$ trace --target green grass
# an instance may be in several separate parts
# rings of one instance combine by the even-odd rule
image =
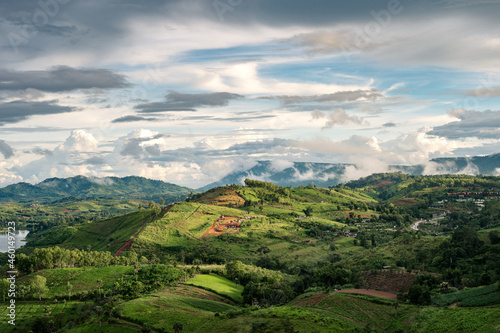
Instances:
[[[466,333],[470,332],[493,333],[498,332],[500,325],[500,306],[492,306],[494,307],[471,308],[442,308],[426,307],[422,309],[413,326],[410,332],[435,332]]]
[[[216,321],[213,313],[207,311],[190,308],[195,311],[186,312],[186,310],[182,311],[176,308],[165,308],[151,303],[155,301],[157,296],[152,295],[139,298],[125,303],[117,307],[117,311],[121,317],[134,322],[149,325],[155,329],[171,330],[176,321],[183,324],[183,331],[188,332],[204,332],[200,329],[209,322]],[[160,299],[168,299],[169,297],[165,296]]]
[[[241,303],[243,300],[241,293],[243,292],[244,287],[233,282],[223,277],[216,275],[205,275],[201,274],[194,277],[185,282],[187,284],[199,287],[207,290],[212,291],[218,294],[229,298],[233,300],[238,303]]]

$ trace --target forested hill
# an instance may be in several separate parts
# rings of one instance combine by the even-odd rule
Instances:
[[[192,190],[188,188],[161,181],[134,176],[121,178],[117,177],[95,178],[90,178],[82,176],[78,176],[70,178],[50,178],[38,184],[34,185],[23,183],[14,184],[0,189],[0,201],[20,201],[27,202],[35,200],[51,200],[69,197],[87,198],[96,197],[131,198],[148,200],[153,199],[158,196],[162,196],[165,200],[179,200],[185,198]]]
[[[463,192],[473,194],[477,196],[494,194],[494,196],[498,196],[500,177],[492,176],[449,175],[436,175],[422,176],[410,175],[399,172],[393,173],[381,173],[375,174],[346,183],[345,186],[354,189],[359,189],[375,198],[385,200],[390,200],[399,199],[405,197],[413,197],[432,196],[436,198],[440,196],[447,196],[451,193]]]

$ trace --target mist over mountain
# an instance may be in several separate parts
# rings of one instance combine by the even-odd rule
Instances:
[[[256,165],[246,170],[230,173],[218,181],[207,185],[198,190],[204,191],[214,187],[230,184],[242,184],[246,178],[268,181],[281,186],[302,186],[310,184],[320,187],[332,186],[372,174],[381,170],[371,170],[365,166],[362,167],[354,164],[342,163],[328,163],[294,162],[287,166],[281,168],[271,161],[259,161]],[[386,167],[384,172],[392,172],[399,171],[412,175],[445,174],[498,175],[500,171],[500,153],[486,156],[447,158],[435,158],[425,164],[411,165],[391,165]]]

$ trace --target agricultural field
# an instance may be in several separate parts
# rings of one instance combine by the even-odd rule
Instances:
[[[38,272],[26,275],[17,280],[20,285],[28,283],[36,274],[47,278],[47,287],[49,287],[49,291],[45,297],[52,298],[54,297],[67,298],[68,293],[67,286],[68,281],[72,286],[72,295],[78,295],[87,292],[91,292],[98,289],[98,280],[102,281],[102,288],[111,288],[117,280],[125,274],[132,274],[135,268],[131,266],[108,266],[110,267],[96,268],[89,267],[79,268],[57,268]]]
[[[463,307],[478,307],[494,305],[500,304],[500,290],[498,285],[492,285],[490,286],[470,289],[447,294],[437,295],[432,298],[432,303],[437,306],[446,306],[454,304]]]
[[[194,277],[186,281],[185,284],[191,285],[202,288],[207,290],[212,291],[218,294],[229,298],[237,303],[242,303],[242,298],[243,286],[237,284],[223,277],[215,275],[209,275],[199,274]]]
[[[292,188],[250,180],[246,186],[232,185],[193,195],[185,202],[178,202],[161,210],[152,202],[148,208],[136,206],[130,214],[108,218],[96,218],[80,223],[68,223],[37,231],[17,259],[22,275],[17,280],[21,292],[26,293],[36,274],[45,277],[48,290],[37,303],[20,299],[20,318],[31,310],[23,305],[39,305],[26,329],[39,317],[47,321],[59,313],[70,321],[61,331],[80,332],[116,332],[149,331],[157,332],[234,332],[465,332],[476,326],[485,332],[494,332],[500,325],[495,317],[500,305],[498,250],[500,239],[497,234],[500,216],[497,202],[489,201],[481,211],[473,204],[453,204],[448,215],[440,221],[439,234],[433,229],[414,230],[409,227],[414,221],[439,210],[445,203],[434,203],[447,192],[439,183],[453,180],[446,177],[408,178],[397,173],[360,181],[358,189],[340,185],[335,188],[319,188],[311,186]],[[66,203],[67,214],[88,213],[100,208],[89,203]],[[216,233],[207,232],[235,219],[238,224]],[[65,249],[85,249],[69,256],[55,245]],[[53,306],[52,315],[40,312],[43,305]],[[76,309],[76,322],[73,312],[62,307],[65,302]],[[123,252],[118,251],[124,244],[132,245]],[[444,288],[461,291],[446,294]],[[135,265],[102,267],[110,264]],[[57,268],[75,265],[80,268]]]
[[[77,306],[81,303],[72,301],[70,302],[47,302],[43,303],[33,302],[16,302],[16,315],[15,326],[8,324],[9,317],[7,317],[8,309],[2,305],[0,312],[0,331],[5,333],[10,332],[20,332],[24,330],[30,332],[37,318],[41,316],[46,316],[49,314],[55,317],[71,317],[76,314]]]
[[[491,307],[471,308],[452,308],[448,307],[444,308],[427,307],[422,309],[416,319],[411,329],[411,332],[434,332],[465,333],[472,332],[497,333],[500,326],[500,306],[495,306]]]
[[[144,224],[151,222],[154,215],[148,210],[144,210],[117,217],[104,220],[97,222],[71,226],[64,226],[53,228],[38,235],[39,240],[32,241],[27,245],[34,247],[57,245],[66,248],[88,249],[89,247],[93,250],[109,251],[113,253],[117,251],[123,244],[122,243],[129,240]]]

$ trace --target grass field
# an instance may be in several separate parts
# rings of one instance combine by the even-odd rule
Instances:
[[[489,286],[471,289],[448,294],[438,295],[432,297],[432,304],[439,306],[445,306],[450,305],[456,303],[461,307],[473,307],[493,305],[500,304],[500,290],[497,284]]]
[[[235,284],[235,283],[223,277],[215,275],[196,275],[195,277],[188,280],[184,283],[195,286],[212,291],[216,293],[229,298],[233,300],[238,303],[242,303],[243,299],[241,295],[243,291],[243,286]]]

